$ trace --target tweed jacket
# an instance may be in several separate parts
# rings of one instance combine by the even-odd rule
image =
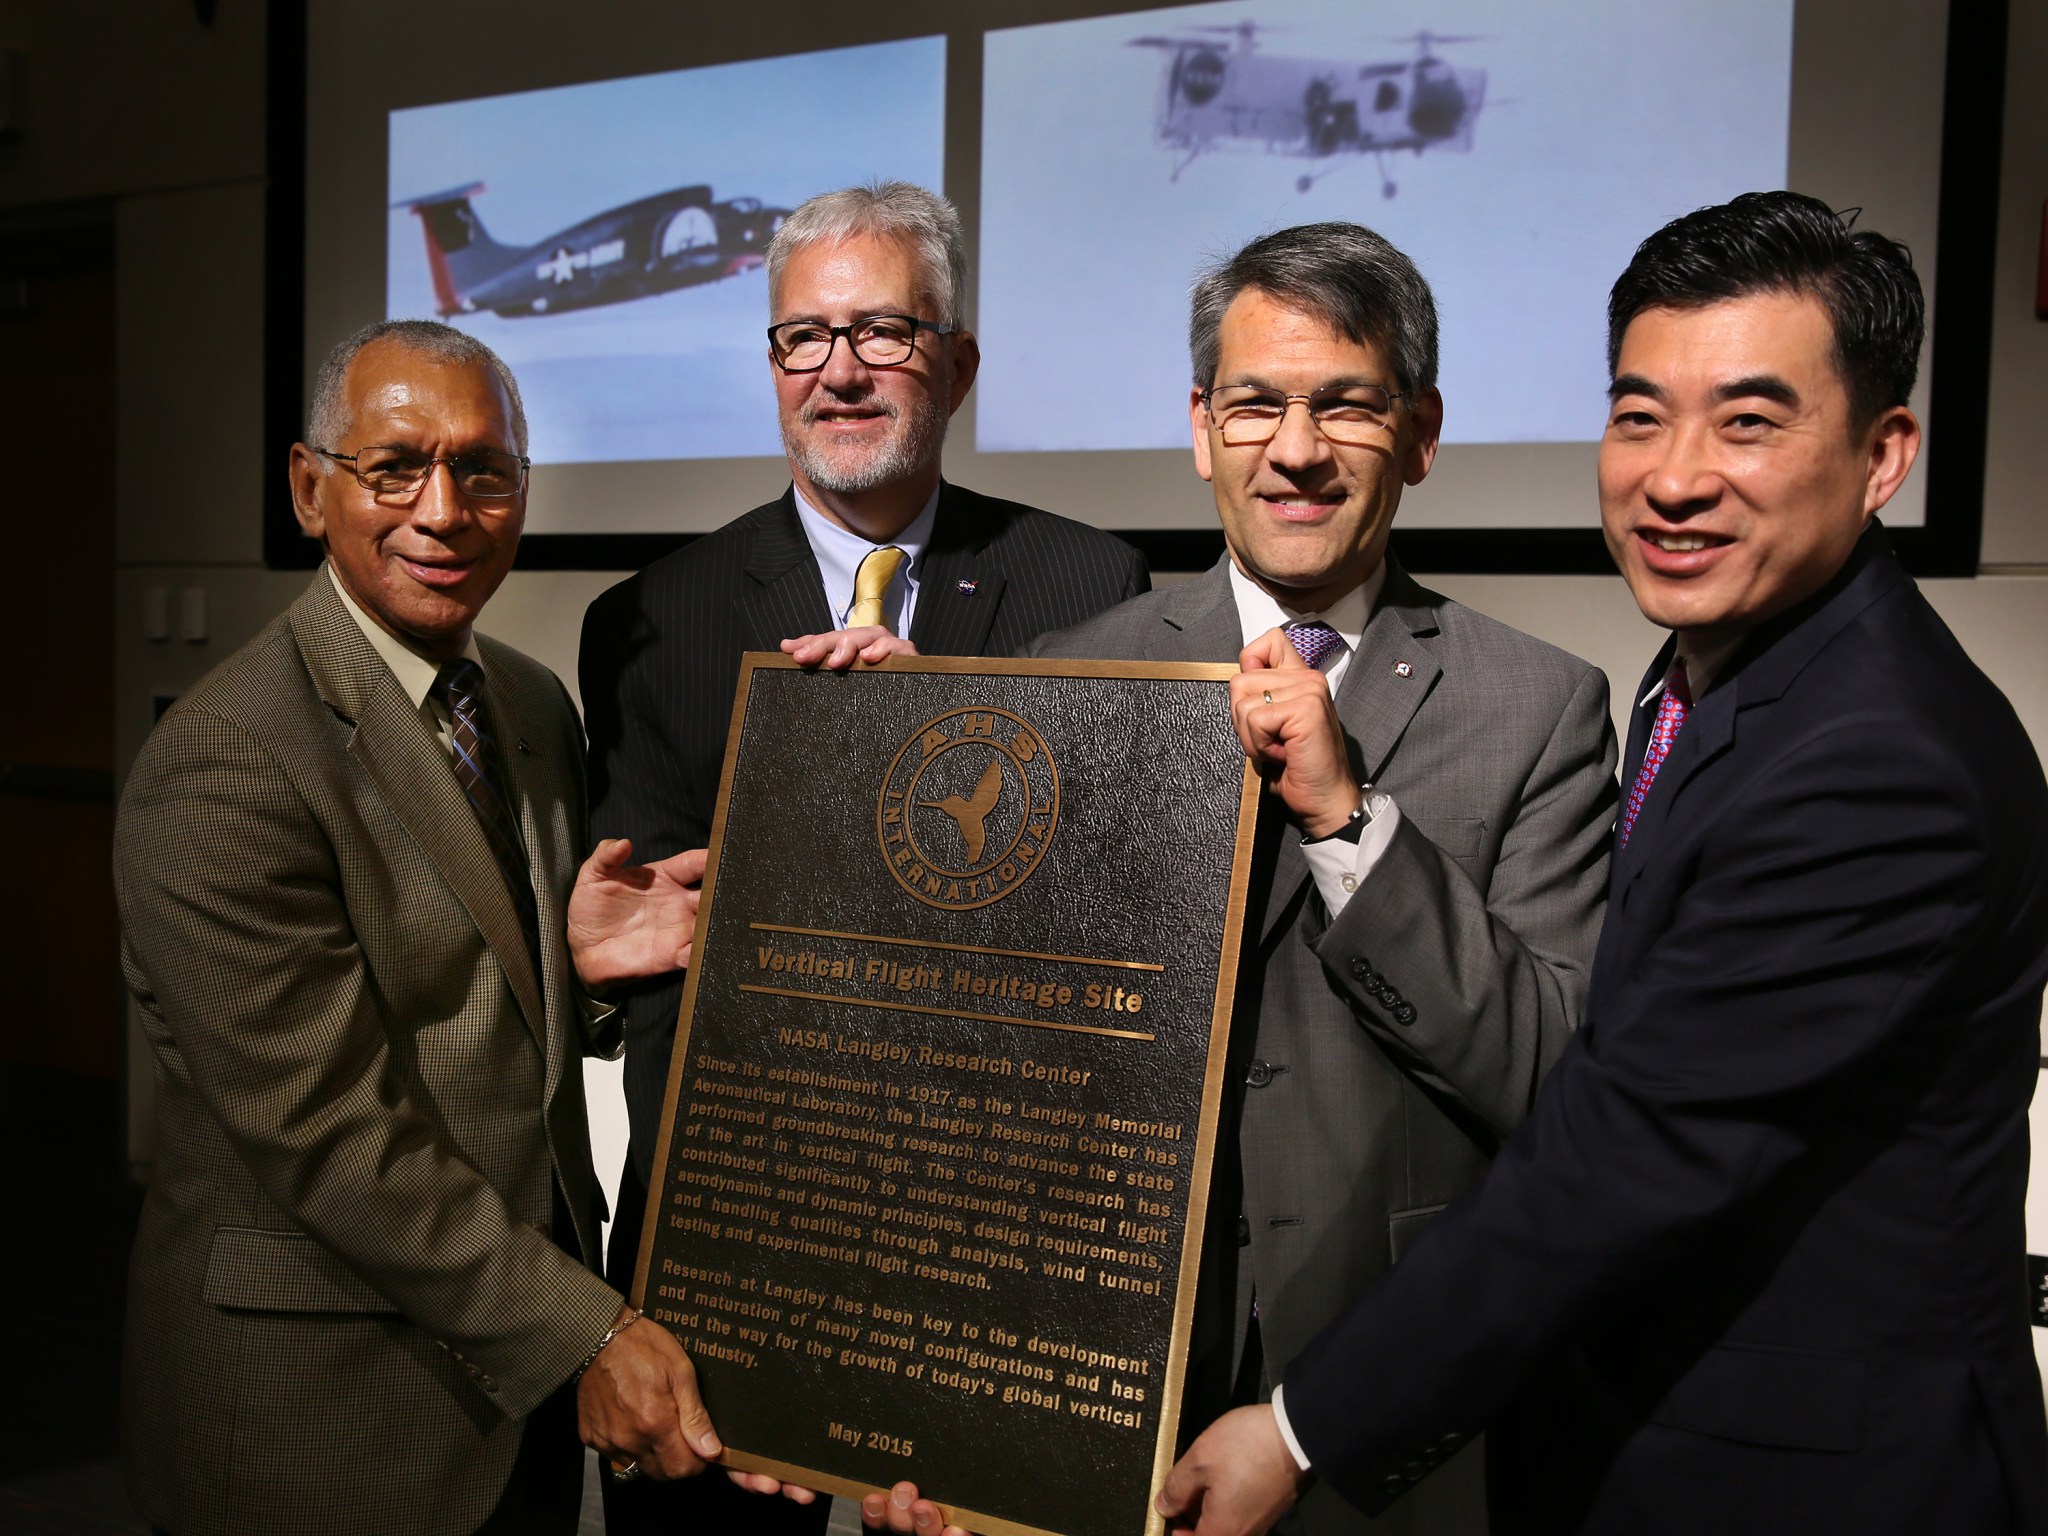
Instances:
[[[579,1059],[612,1043],[587,1038],[563,935],[566,898],[586,843],[581,732],[560,682],[541,665],[487,638],[478,642],[513,802],[532,864],[541,938],[538,975],[500,872],[442,746],[343,606],[324,570],[291,608],[178,702],[150,736],[122,794],[114,851],[125,969],[154,1057],[160,1144],[131,1265],[123,1397],[124,1449],[133,1503],[176,1536],[255,1532],[459,1536],[488,1515],[508,1478],[526,1414],[569,1375],[615,1315],[621,1299],[584,1266],[597,1257],[603,1198],[592,1171]],[[585,1264],[548,1239],[554,1185],[561,1186]]]
[[[1435,1213],[1480,1179],[1496,1146],[1522,1120],[1579,1018],[1606,888],[1615,752],[1604,673],[1423,587],[1390,559],[1386,585],[1334,698],[1361,777],[1393,797],[1401,816],[1394,840],[1333,922],[1326,915],[1293,828],[1279,827],[1251,891],[1247,940],[1256,932],[1232,1027],[1234,1157],[1219,1162],[1208,1229],[1226,1251],[1206,1254],[1182,1433],[1196,1431],[1225,1405],[1254,1295],[1268,1381],[1277,1381],[1311,1337],[1395,1262]],[[1234,662],[1244,644],[1225,557],[1202,577],[1140,598],[1031,648],[1037,656]],[[1374,1522],[1318,1484],[1293,1517],[1317,1535],[1368,1530],[1482,1536],[1486,1528],[1480,1459],[1470,1454],[1383,1522]]]

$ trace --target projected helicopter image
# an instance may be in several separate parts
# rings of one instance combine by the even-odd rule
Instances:
[[[1372,155],[1378,164],[1382,195],[1391,199],[1399,189],[1387,170],[1388,153],[1429,149],[1468,152],[1485,97],[1486,71],[1454,66],[1436,54],[1437,46],[1480,42],[1480,37],[1422,32],[1396,40],[1414,45],[1415,55],[1407,60],[1342,60],[1261,52],[1261,24],[1249,19],[1230,25],[1189,25],[1169,34],[1134,37],[1129,45],[1167,53],[1156,138],[1160,146],[1185,156],[1172,170],[1173,181],[1199,157],[1216,149],[1251,149],[1334,164],[1298,175],[1296,189],[1304,193],[1347,159]]]
[[[1189,450],[1188,284],[1201,268],[1262,232],[1330,220],[1368,224],[1410,256],[1433,285],[1441,317],[1446,442],[1585,443],[1603,416],[1607,377],[1595,334],[1609,283],[1645,232],[1682,211],[1785,180],[1792,49],[1793,0],[1589,0],[1533,9],[1523,0],[1217,0],[989,31],[985,41],[976,332],[988,361],[976,383],[975,447],[983,453]],[[1113,389],[1047,389],[1072,374],[1078,345],[1114,362]],[[1614,69],[1616,38],[1627,38],[1628,68]],[[1454,515],[1498,516],[1474,499]]]
[[[638,299],[735,275],[762,265],[766,244],[791,210],[765,206],[753,196],[715,202],[707,184],[678,188],[613,208],[523,247],[502,245],[489,235],[470,199],[486,190],[477,182],[395,203],[420,217],[439,315],[446,316],[486,309],[506,317],[540,315]]]

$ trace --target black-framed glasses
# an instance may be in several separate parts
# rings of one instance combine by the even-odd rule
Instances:
[[[408,496],[421,490],[436,465],[447,464],[457,491],[477,500],[499,500],[514,497],[523,489],[530,463],[528,457],[491,449],[480,449],[445,457],[432,457],[399,447],[372,447],[351,455],[316,447],[312,451],[347,465],[363,487],[376,496]]]
[[[1268,444],[1278,433],[1293,402],[1303,401],[1313,424],[1331,443],[1354,446],[1376,443],[1392,432],[1393,403],[1410,397],[1371,384],[1343,384],[1307,393],[1286,393],[1251,385],[1215,386],[1200,395],[1226,446],[1250,446]]]
[[[845,337],[856,359],[871,367],[896,367],[907,363],[914,353],[916,337],[921,331],[939,335],[957,334],[957,328],[901,314],[868,315],[840,327],[809,321],[791,321],[770,327],[767,332],[773,360],[784,373],[818,372],[826,366],[838,338]]]

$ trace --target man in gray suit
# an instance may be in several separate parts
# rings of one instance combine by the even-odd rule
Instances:
[[[1205,274],[1193,293],[1190,413],[1196,469],[1213,487],[1229,550],[1205,576],[1139,597],[1033,647],[1044,657],[1239,661],[1230,707],[1246,751],[1265,776],[1280,828],[1252,890],[1251,948],[1232,1032],[1234,1155],[1219,1159],[1183,1420],[1188,1436],[1229,1403],[1263,1399],[1310,1337],[1392,1264],[1428,1219],[1480,1178],[1499,1143],[1520,1122],[1579,1017],[1605,890],[1616,756],[1602,672],[1420,586],[1386,552],[1402,490],[1428,475],[1440,428],[1434,300],[1412,263],[1377,234],[1353,224],[1318,224],[1265,235]],[[1378,1522],[1314,1485],[1297,1508],[1303,1530],[1484,1532],[1482,1465],[1467,1452]],[[1268,1451],[1288,1457],[1283,1402]]]

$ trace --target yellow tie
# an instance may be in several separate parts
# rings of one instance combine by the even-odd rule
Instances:
[[[895,545],[872,550],[862,561],[856,572],[853,603],[846,622],[849,628],[879,625],[887,628],[883,597],[905,557],[905,551]]]

